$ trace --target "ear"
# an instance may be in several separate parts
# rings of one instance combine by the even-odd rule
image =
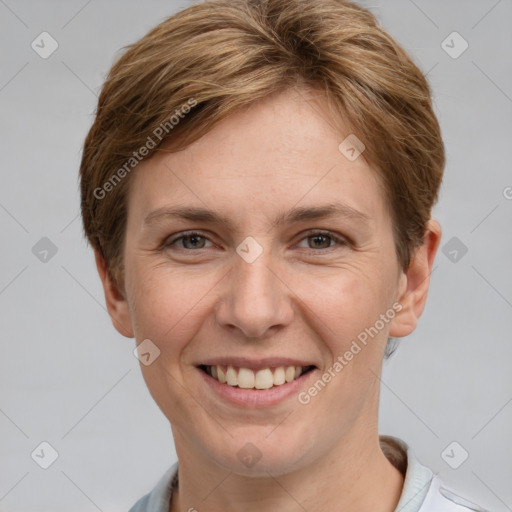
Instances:
[[[101,279],[103,286],[106,304],[110,316],[113,324],[117,331],[122,335],[129,338],[133,338],[134,336],[130,313],[127,301],[124,295],[112,280],[109,274],[104,258],[98,251],[94,250],[97,269]]]
[[[413,332],[417,325],[418,320],[424,309],[427,298],[433,264],[434,260],[441,238],[442,231],[438,222],[430,218],[428,223],[422,246],[417,249],[406,272],[402,272],[398,289],[397,300],[402,306],[402,309],[396,314],[391,323],[389,334],[392,337],[403,337]]]

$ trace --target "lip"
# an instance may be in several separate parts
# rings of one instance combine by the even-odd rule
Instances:
[[[209,366],[231,366],[239,368],[241,367],[251,369],[256,371],[261,369],[294,366],[308,367],[309,366],[316,366],[313,362],[289,358],[277,357],[270,357],[254,359],[253,358],[237,357],[226,357],[222,358],[214,358],[203,360],[194,366],[199,367],[200,365]]]
[[[208,389],[219,399],[223,402],[227,402],[235,406],[243,408],[261,408],[274,406],[283,402],[292,397],[296,397],[302,387],[304,387],[317,371],[318,367],[311,370],[290,382],[264,390],[252,389],[245,389],[222,384],[216,379],[212,377],[199,368],[196,368]],[[279,363],[278,366],[286,366]],[[299,363],[295,366],[302,366]],[[237,358],[236,361],[241,362]],[[246,360],[244,364],[248,364]],[[264,367],[269,369],[269,366]]]

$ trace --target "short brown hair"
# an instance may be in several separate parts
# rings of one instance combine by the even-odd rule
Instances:
[[[94,122],[85,140],[80,168],[81,190],[81,210],[85,234],[90,243],[104,257],[111,278],[119,286],[123,281],[123,259],[130,172],[139,159],[139,148],[147,159],[166,141],[174,141],[180,150],[206,133],[223,118],[272,93],[299,86],[313,87],[324,92],[334,121],[343,120],[366,146],[364,157],[375,169],[384,184],[393,222],[396,255],[403,270],[408,268],[414,249],[422,244],[426,225],[437,198],[445,162],[444,148],[437,119],[433,111],[429,86],[424,75],[392,37],[383,30],[371,12],[351,2],[340,0],[209,0],[189,7],[166,19],[125,51],[112,67],[101,91]],[[178,124],[170,121],[173,115],[180,118]]]

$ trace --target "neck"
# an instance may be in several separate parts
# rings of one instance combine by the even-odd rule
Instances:
[[[258,512],[263,509],[269,512],[292,512],[300,509],[315,512],[330,510],[357,512],[394,512],[403,488],[404,476],[388,461],[381,449],[376,431],[372,436],[359,437],[357,444],[348,440],[307,466],[278,477],[247,477],[227,471],[198,456],[190,457],[179,457],[179,485],[171,501],[170,512],[181,512],[206,509],[210,512],[230,511]]]

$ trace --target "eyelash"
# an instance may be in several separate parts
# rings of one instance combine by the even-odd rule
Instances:
[[[323,231],[315,230],[307,233],[300,241],[315,236],[322,236],[330,239],[341,246],[347,246],[348,244],[347,240],[328,231]],[[169,248],[177,242],[186,238],[196,236],[203,238],[210,241],[209,238],[200,232],[196,231],[188,231],[180,234],[180,236],[164,241],[162,248],[167,249]],[[306,250],[315,252],[324,251],[335,249],[335,247],[326,247],[328,248],[321,249],[307,248]],[[207,248],[192,249],[180,248],[178,249],[190,252],[198,252]]]

